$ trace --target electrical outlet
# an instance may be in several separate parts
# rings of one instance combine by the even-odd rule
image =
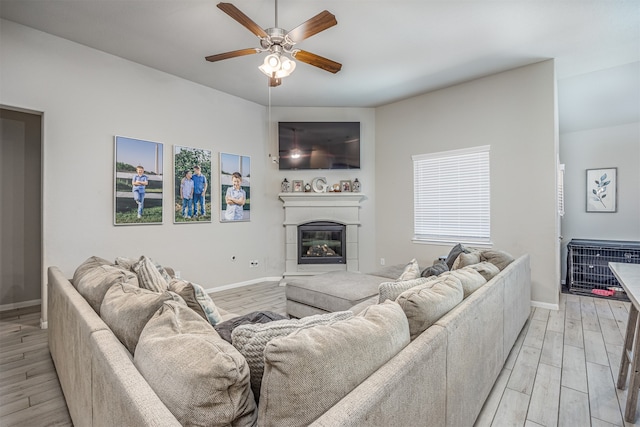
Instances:
[[[176,271],[174,272],[175,278],[181,278],[181,271]]]
[[[258,267],[259,263],[258,260],[251,260],[250,263],[250,267],[253,268]]]
[[[380,258],[380,265],[384,266],[385,264],[385,260],[384,258]]]

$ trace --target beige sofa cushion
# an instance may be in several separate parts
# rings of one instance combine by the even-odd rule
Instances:
[[[464,253],[462,253],[457,257],[452,266],[451,270],[455,270],[458,269],[481,262],[481,252],[476,250]]]
[[[506,252],[498,250],[485,250],[481,252],[481,261],[487,261],[495,265],[501,271],[509,264],[514,261],[514,257]]]
[[[100,266],[107,265],[112,265],[111,262],[103,258],[96,256],[91,256],[81,264],[77,268],[74,273],[72,280],[72,284],[77,288],[77,284],[81,279],[84,276],[93,269]]]
[[[301,319],[293,319],[279,320],[266,323],[256,324],[246,324],[236,327],[232,332],[232,344],[245,358],[250,369],[252,391],[257,402],[259,400],[261,383],[264,370],[264,348],[272,339],[288,335],[293,332],[300,329],[314,326],[331,324],[341,320],[346,320],[354,315],[351,311],[340,312],[309,316]]]
[[[161,307],[147,324],[140,336],[134,357],[135,365],[159,397],[182,425],[218,426],[237,425],[255,425],[257,415],[256,406],[250,387],[249,367],[241,354],[230,344],[222,339],[209,323],[189,308],[169,300]]]
[[[204,290],[201,286],[194,283],[179,279],[172,279],[168,285],[168,289],[180,295],[189,307],[214,326],[222,321],[222,317],[214,302]]]
[[[370,306],[357,316],[330,324],[301,329],[286,336],[271,340],[264,349],[265,370],[262,382],[262,396],[259,403],[259,417],[263,426],[307,426],[388,361],[409,343],[409,331],[406,318],[396,302],[388,301],[382,304]]]
[[[411,340],[414,339],[463,300],[463,292],[462,285],[459,279],[449,275],[412,288],[402,293],[396,300],[406,315],[409,324]]]
[[[421,273],[417,260],[414,258],[406,265],[401,274],[396,281],[402,281],[414,279],[419,278]]]
[[[469,267],[465,267],[463,268],[443,273],[440,277],[444,278],[445,277],[451,276],[455,277],[460,280],[462,286],[463,292],[463,299],[469,296],[488,281],[477,271]]]
[[[500,273],[500,269],[493,264],[487,261],[484,261],[479,263],[470,265],[463,268],[464,269],[473,269],[480,273],[484,277],[487,282]]]
[[[111,265],[100,265],[89,269],[81,275],[75,286],[78,291],[98,314],[100,314],[100,308],[105,295],[112,285],[126,283],[134,287],[138,287],[138,281],[137,276],[133,273]]]
[[[386,300],[390,300],[394,301],[401,293],[416,286],[424,284],[435,279],[435,275],[430,277],[421,277],[414,279],[402,281],[386,282],[381,283],[378,288],[378,303],[382,303]]]
[[[149,320],[165,301],[173,300],[176,295],[169,292],[158,293],[124,283],[113,285],[106,293],[100,309],[100,316],[116,336],[125,346],[133,356],[140,335],[144,327]]]

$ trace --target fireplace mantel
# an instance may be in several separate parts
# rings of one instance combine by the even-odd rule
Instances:
[[[283,203],[284,210],[285,244],[285,277],[290,276],[313,275],[324,272],[338,270],[359,271],[359,255],[358,228],[360,224],[359,215],[360,203],[366,196],[362,193],[338,192],[318,193],[296,192],[294,193],[280,193],[279,198]],[[327,265],[298,264],[298,235],[297,226],[313,221],[330,221],[346,225],[346,263]]]

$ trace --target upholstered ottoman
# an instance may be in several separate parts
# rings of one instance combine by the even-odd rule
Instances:
[[[348,310],[355,305],[367,299],[378,295],[378,287],[380,283],[392,280],[388,277],[342,271],[337,271],[311,276],[297,277],[289,280],[286,285],[287,314],[293,317],[300,318],[317,314]]]

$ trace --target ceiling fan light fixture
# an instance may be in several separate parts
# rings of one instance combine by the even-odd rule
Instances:
[[[261,69],[259,70],[269,77],[281,78],[289,76],[293,71],[295,69],[296,63],[288,58],[280,55],[276,53],[273,53],[266,56],[262,65],[257,68]]]

